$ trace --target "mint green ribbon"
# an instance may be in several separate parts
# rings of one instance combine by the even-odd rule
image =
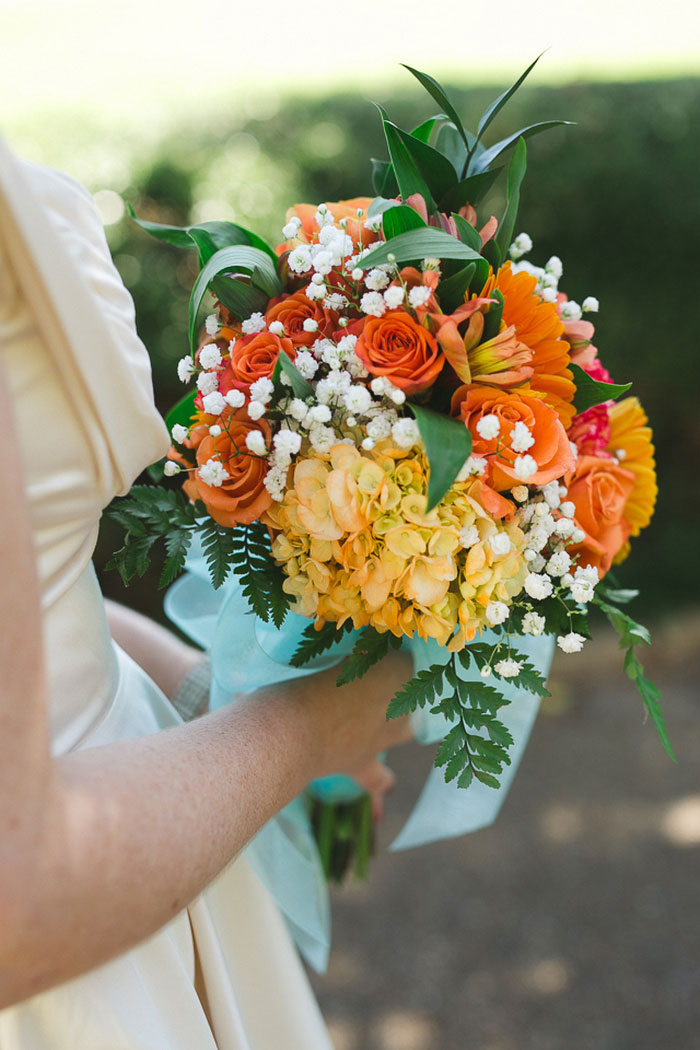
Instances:
[[[262,687],[305,676],[332,667],[352,650],[356,633],[345,634],[331,650],[298,669],[289,663],[310,620],[289,612],[281,630],[259,620],[251,610],[234,575],[218,591],[213,588],[200,549],[188,555],[187,570],[168,590],[165,600],[165,613],[182,631],[210,653],[212,668],[210,704],[214,710]],[[330,914],[328,889],[303,799],[298,797],[260,830],[245,850],[248,861],[281,908],[298,948],[312,967],[322,973],[326,969],[330,947]],[[498,790],[475,782],[466,790],[445,783],[443,770],[432,768],[415,807],[390,849],[399,850],[471,832],[491,824],[497,817],[521,759],[539,707],[539,699],[502,680],[499,684],[510,703],[498,715],[514,736],[510,765],[504,770]],[[526,637],[512,641],[513,655],[523,654],[546,677],[555,647],[553,636]],[[442,739],[451,726],[444,716],[423,709],[411,715],[414,734],[419,743],[432,744]],[[416,671],[449,659],[449,654],[435,642],[407,639]],[[314,793],[331,802],[356,796],[358,788],[349,778],[337,776],[314,782]],[[459,667],[457,673],[468,682],[480,674],[473,666],[468,670]],[[480,640],[495,643],[496,636],[486,631]]]

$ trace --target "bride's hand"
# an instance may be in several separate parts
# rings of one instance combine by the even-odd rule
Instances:
[[[386,713],[390,699],[412,675],[412,661],[406,652],[391,652],[361,679],[341,687],[336,687],[337,669],[313,676],[305,680],[307,694],[304,702],[312,707],[318,747],[316,776],[343,773],[349,775],[372,796],[375,816],[381,816],[383,796],[394,786],[394,775],[377,757],[380,753],[409,740],[412,736],[409,717],[387,720]]]

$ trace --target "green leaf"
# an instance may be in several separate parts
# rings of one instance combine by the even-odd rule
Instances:
[[[462,771],[467,764],[473,765],[472,758],[465,746],[458,752],[446,763],[444,777],[446,784],[455,779]]]
[[[432,704],[437,694],[441,691],[445,669],[445,664],[434,664],[415,675],[406,684],[391,700],[387,712],[387,719],[396,717],[400,717],[428,704]]]
[[[415,229],[425,228],[426,224],[419,214],[410,206],[405,204],[384,210],[383,216],[383,231],[387,241],[400,234]]]
[[[440,210],[448,213],[457,211],[463,206],[470,203],[474,208],[487,193],[503,169],[501,165],[492,169],[464,179],[456,184],[442,197],[438,203]]]
[[[291,388],[295,396],[304,400],[314,396],[314,390],[310,383],[303,377],[293,362],[286,353],[280,351],[273,373],[272,379],[275,385],[281,383],[281,374],[283,373],[288,376],[291,382]]]
[[[546,680],[529,661],[524,660],[519,674],[506,680],[511,684],[541,697],[547,697],[551,695],[546,687]],[[515,652],[514,657],[520,662],[522,658]],[[500,678],[496,671],[492,669],[493,677]]]
[[[128,211],[132,220],[147,233],[165,242],[178,247],[198,249],[201,266],[219,249],[238,244],[248,244],[266,252],[275,263],[277,258],[273,248],[262,238],[252,231],[228,221],[212,221],[181,227],[151,222],[137,218],[132,207],[128,204]]]
[[[384,117],[383,126],[388,149],[401,196],[405,200],[413,194],[420,194],[424,199],[429,211],[435,211],[435,204],[428,184],[423,177],[410,152],[405,145],[399,130],[395,125]]]
[[[268,295],[244,280],[228,276],[220,276],[211,281],[211,290],[213,295],[239,319],[245,319],[255,312],[264,312],[269,301]]]
[[[488,712],[494,714],[501,708],[510,704],[495,687],[486,685],[483,681],[471,681],[467,682],[460,679],[458,686],[458,694],[463,707],[477,710],[481,713]]]
[[[165,423],[170,433],[174,426],[178,424],[189,427],[191,423],[192,418],[196,411],[194,403],[197,391],[194,388],[187,393],[170,409],[165,418]]]
[[[445,231],[430,227],[426,227],[401,234],[384,244],[378,247],[358,261],[358,267],[368,269],[387,263],[389,254],[393,254],[398,264],[432,257],[443,259],[463,259],[469,261],[481,259],[481,255]]]
[[[389,647],[398,648],[402,641],[389,632],[381,634],[372,627],[365,627],[360,634],[349,657],[344,661],[341,673],[337,679],[337,685],[341,686],[361,677],[387,654]]]
[[[526,171],[527,159],[527,152],[524,139],[520,139],[515,149],[509,165],[507,179],[506,205],[503,217],[498,227],[496,241],[501,251],[502,256],[506,256],[511,243],[515,223],[519,207],[521,185]]]
[[[425,407],[409,403],[410,408],[417,421],[430,469],[426,510],[429,511],[441,501],[451,486],[471,452],[472,446],[471,434],[463,423]]]
[[[544,50],[535,59],[531,64],[513,85],[496,98],[489,106],[483,114],[479,121],[476,138],[474,144],[475,147],[480,141],[484,133],[498,114],[516,92],[535,66],[544,53]]]
[[[623,648],[636,646],[640,644],[651,644],[651,636],[647,628],[635,621],[619,609],[596,596],[595,603],[604,613],[609,621],[620,637],[620,644]]]
[[[488,169],[493,161],[514,144],[520,138],[527,139],[547,129],[559,126],[573,126],[574,122],[561,120],[550,120],[531,125],[520,129],[486,149],[475,159],[469,170],[470,174],[479,174]]]
[[[477,230],[463,217],[456,213],[452,213],[452,218],[454,221],[461,241],[479,253],[482,251],[482,245],[481,238]]]
[[[665,749],[674,762],[677,761],[667,732],[660,702],[661,695],[658,689],[644,674],[644,670],[633,649],[629,649],[625,657],[624,668],[628,676],[635,684],[656,729]]]
[[[441,308],[445,314],[450,314],[460,305],[466,301],[466,296],[477,269],[476,263],[470,263],[452,276],[441,281],[439,285],[439,295]]]
[[[457,173],[463,172],[467,159],[467,145],[457,129],[453,122],[444,123],[439,129],[435,141],[435,148],[447,158]],[[473,141],[473,137],[466,132],[468,142]],[[449,210],[446,206],[443,210]],[[451,208],[456,207],[451,204]]]
[[[392,198],[387,198],[380,196],[376,196],[371,202],[367,210],[367,218],[373,218],[377,216],[382,215],[390,208],[403,207],[400,201]]]
[[[183,569],[193,536],[193,531],[190,527],[186,529],[174,529],[165,535],[165,544],[167,555],[159,582],[159,588],[163,588],[173,582]]]
[[[495,272],[499,269],[502,261],[502,253],[495,238],[492,238],[483,245],[482,254]]]
[[[572,363],[568,366],[572,371],[576,389],[574,403],[577,413],[581,413],[592,407],[610,400],[616,400],[630,389],[632,383],[620,384],[612,384],[598,381],[594,379],[578,365]]]
[[[423,122],[411,131],[411,136],[423,142],[428,143],[433,130],[437,123],[448,119],[445,114],[437,114]]]
[[[608,601],[617,604],[628,604],[639,596],[640,591],[631,589],[610,588],[598,585],[597,590],[597,594]]]
[[[189,328],[190,344],[193,350],[196,348],[197,318],[201,303],[211,281],[222,273],[232,271],[249,275],[255,273],[259,289],[269,297],[281,294],[282,286],[278,276],[276,266],[266,253],[257,248],[244,245],[236,245],[231,247],[221,249],[212,256],[200,272],[191,293],[189,311]]]
[[[225,581],[233,567],[232,558],[238,538],[238,530],[221,526],[209,518],[203,525],[200,531],[203,552],[214,588],[218,589]]]
[[[404,131],[400,128],[396,128],[405,148],[408,152],[417,169],[429,188],[434,200],[441,198],[455,185],[458,179],[457,173],[448,158],[425,142]]]
[[[486,342],[496,336],[500,329],[500,324],[505,303],[504,297],[499,289],[494,289],[490,294],[489,298],[495,301],[490,304],[488,311],[485,316],[483,333],[481,342]]]
[[[399,192],[395,174],[391,162],[374,158],[371,159],[372,171],[372,183],[375,193],[382,197],[387,198],[396,197]]]
[[[302,667],[311,660],[319,656],[330,648],[342,638],[344,634],[353,629],[352,620],[347,620],[339,627],[334,621],[327,621],[320,629],[316,629],[315,624],[311,623],[303,632],[302,639],[290,660],[290,664],[295,667]]]
[[[457,724],[448,732],[437,751],[434,764],[437,768],[447,764],[457,753],[465,748],[467,736],[462,724]]]
[[[458,114],[439,82],[431,76],[421,72],[410,66],[403,64],[406,69],[414,76],[429,93],[453,123],[465,145],[469,149],[469,139]]]

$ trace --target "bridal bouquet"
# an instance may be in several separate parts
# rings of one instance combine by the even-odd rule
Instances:
[[[669,752],[657,690],[645,676],[636,651],[649,634],[618,607],[635,595],[609,583],[611,566],[627,557],[630,542],[651,519],[656,495],[653,445],[645,413],[626,383],[614,382],[599,357],[592,320],[599,301],[589,295],[580,305],[561,290],[562,262],[555,256],[539,266],[525,259],[533,247],[526,233],[514,236],[528,137],[561,121],[531,125],[488,147],[483,135],[529,71],[485,111],[474,134],[466,130],[445,92],[432,77],[410,69],[441,109],[409,133],[381,114],[390,159],[373,162],[374,197],[290,207],[277,248],[234,223],[214,221],[180,229],[136,220],[155,237],[199,252],[200,271],[190,300],[190,351],[178,364],[179,378],[193,387],[169,417],[174,442],[163,474],[184,479],[183,488],[140,486],[114,512],[126,531],[125,545],[113,560],[126,579],[145,570],[155,539],[165,543],[164,585],[181,572],[193,535],[199,534],[215,587],[236,572],[255,615],[281,628],[289,608],[310,620],[292,663],[300,665],[332,647],[348,630],[357,632],[353,651],[341,668],[339,683],[359,676],[405,639],[435,640],[444,658],[417,674],[389,703],[390,718],[426,706],[445,717],[446,734],[435,761],[463,789],[476,780],[496,788],[513,740],[500,719],[504,682],[546,696],[543,677],[512,646],[522,635],[554,634],[564,653],[579,652],[589,636],[588,609],[598,606],[620,634],[625,663]],[[506,206],[499,219],[483,211],[483,200],[504,171]],[[207,294],[213,298],[202,330],[198,319]],[[479,671],[468,683],[458,673],[471,665]]]

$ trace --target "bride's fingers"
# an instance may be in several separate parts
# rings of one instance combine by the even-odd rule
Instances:
[[[383,804],[384,796],[393,789],[395,782],[395,774],[377,758],[358,771],[354,776],[355,781],[371,796],[374,820],[380,820],[383,815]]]

